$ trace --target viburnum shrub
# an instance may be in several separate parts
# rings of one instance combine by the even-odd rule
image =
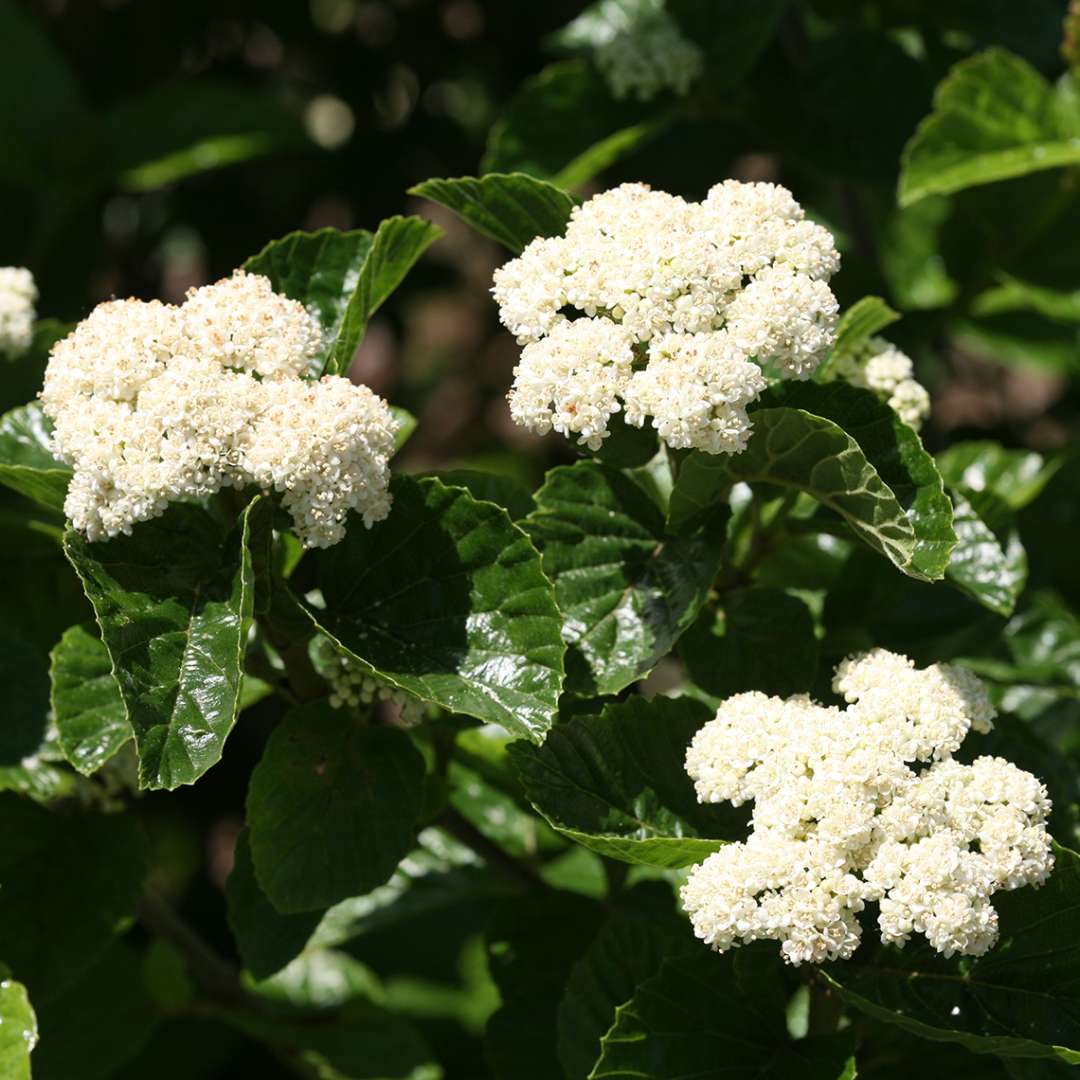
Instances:
[[[837,5],[656,0],[598,0],[548,42],[565,55],[521,87],[491,129],[482,175],[420,182],[412,212],[367,229],[292,232],[181,299],[105,299],[68,325],[51,318],[48,288],[24,266],[0,267],[0,375],[37,393],[0,417],[0,534],[9,557],[2,622],[6,707],[0,757],[0,1080],[291,1075],[326,1080],[661,1080],[1055,1076],[1080,1062],[1080,757],[1080,469],[1075,449],[1080,264],[1071,240],[1080,216],[1080,68],[1070,16],[1057,83],[999,43],[980,52],[980,19],[887,14],[849,25]],[[501,244],[484,303],[508,353],[495,429],[511,447],[492,467],[426,468],[399,456],[419,420],[363,383],[353,363],[373,316],[442,235],[445,244]],[[878,79],[905,98],[872,129],[846,126],[851,100]],[[1028,413],[1008,406],[1036,383],[1047,396]],[[996,378],[990,420],[969,403]],[[730,153],[695,152],[725,131]],[[982,423],[1008,441],[969,438]],[[447,399],[418,423],[439,426]]]

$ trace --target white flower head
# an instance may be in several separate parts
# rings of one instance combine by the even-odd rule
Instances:
[[[966,670],[939,664],[920,670],[904,656],[878,649],[842,662],[832,686],[848,702],[846,709],[821,706],[804,696],[781,699],[754,692],[729,697],[695,736],[687,752],[686,767],[701,802],[753,802],[752,831],[747,841],[727,846],[693,869],[681,894],[697,935],[718,951],[761,938],[778,940],[785,960],[798,963],[850,957],[860,941],[858,914],[868,902],[877,901],[882,941],[901,944],[918,932],[944,955],[985,953],[997,940],[997,916],[989,899],[995,891],[1043,883],[1054,866],[1046,820],[1051,807],[1043,784],[1003,758],[981,757],[969,767],[950,757],[970,730],[988,732],[995,712],[980,681]]]
[[[319,326],[300,303],[275,293],[266,278],[237,271],[231,278],[191,292],[181,307],[129,299],[101,304],[52,350],[41,395],[44,410],[54,423],[54,450],[75,469],[64,508],[74,527],[95,541],[130,532],[134,524],[160,515],[173,500],[209,497],[223,488],[255,485],[280,492],[299,536],[306,546],[329,546],[344,537],[347,512],[356,511],[368,526],[386,516],[390,507],[388,463],[397,426],[387,405],[367,388],[333,375],[317,381],[303,377],[320,345]]]
[[[838,357],[830,365],[825,376],[832,379],[841,378],[856,386],[871,390],[888,403],[905,423],[917,431],[931,411],[930,393],[914,378],[914,366],[912,360],[892,343],[883,338],[875,336],[869,338],[859,346]]]
[[[761,368],[788,378],[809,379],[833,344],[838,305],[826,282],[839,264],[831,234],[807,219],[789,191],[776,185],[729,181],[716,185],[700,204],[637,184],[626,184],[595,197],[574,210],[564,236],[538,239],[495,273],[493,292],[504,324],[524,347],[510,396],[513,419],[536,432],[557,430],[597,450],[609,433],[607,420],[621,409],[630,424],[651,422],[668,446],[734,454],[744,449],[751,425],[746,409],[767,385]]]
[[[38,296],[38,291],[31,272],[25,267],[0,267],[0,355],[8,359],[18,358],[29,348],[33,337],[33,326],[36,316],[35,306]]]
[[[663,0],[607,0],[600,19],[605,30],[600,40],[595,41],[594,59],[613,95],[618,98],[634,97],[641,101],[649,101],[665,88],[683,96],[704,71],[704,54],[698,46],[686,38],[666,10]]]

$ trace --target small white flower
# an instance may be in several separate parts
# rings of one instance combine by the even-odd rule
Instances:
[[[0,267],[0,355],[8,359],[18,358],[29,348],[33,337],[33,325],[36,317],[35,304],[39,294],[30,270],[19,267]]]
[[[914,366],[910,358],[893,344],[880,337],[872,337],[858,347],[839,357],[831,364],[826,374],[828,378],[841,378],[856,386],[872,390],[885,400],[906,424],[918,430],[931,410],[930,396],[924,387],[913,378]]]
[[[273,292],[268,279],[239,271],[229,279],[191,292],[181,307],[129,299],[101,304],[52,350],[41,395],[44,410],[54,424],[54,450],[75,468],[64,508],[74,527],[95,541],[130,532],[134,524],[160,515],[171,501],[211,496],[222,488],[255,485],[280,492],[303,544],[326,547],[342,539],[347,512],[356,510],[368,526],[386,517],[390,507],[388,463],[397,426],[387,405],[368,389],[332,375],[317,381],[302,378],[320,345],[319,326],[300,303]]]
[[[696,735],[687,752],[686,767],[701,802],[754,802],[751,834],[745,842],[728,845],[691,871],[681,895],[697,935],[718,951],[763,938],[779,940],[784,958],[794,964],[849,957],[860,941],[857,915],[867,902],[878,901],[881,939],[900,945],[919,932],[944,955],[985,953],[997,940],[997,915],[989,901],[995,890],[1042,884],[1054,864],[1046,821],[1051,806],[1044,787],[1035,777],[1002,758],[981,757],[968,767],[950,758],[969,731],[988,732],[995,712],[980,681],[968,671],[942,664],[919,670],[905,657],[879,649],[842,662],[832,686],[849,703],[845,709],[823,707],[802,696],[784,700],[754,692],[729,697]],[[920,773],[909,766],[916,762],[928,764]]]
[[[751,426],[745,410],[765,386],[762,367],[799,380],[811,376],[833,344],[838,305],[826,282],[839,264],[831,234],[806,218],[790,192],[780,186],[727,181],[715,186],[699,204],[637,184],[627,184],[597,196],[574,210],[564,236],[538,239],[495,273],[493,292],[504,324],[525,347],[510,396],[513,419],[534,431],[572,434],[595,451],[608,434],[608,418],[622,407],[633,425],[651,421],[668,446],[732,454],[743,450]]]

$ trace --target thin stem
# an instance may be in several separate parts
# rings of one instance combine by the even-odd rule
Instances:
[[[433,823],[443,829],[455,839],[470,848],[490,865],[530,891],[547,886],[534,869],[510,855],[486,836],[454,808],[446,806]]]

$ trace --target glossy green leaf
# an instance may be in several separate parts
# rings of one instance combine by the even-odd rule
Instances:
[[[670,501],[669,520],[672,529],[681,529],[708,514],[727,494],[735,481],[772,484],[807,493],[843,519],[857,537],[909,575],[920,578],[926,576],[913,565],[918,540],[900,502],[868,460],[856,440],[834,422],[797,408],[760,408],[753,413],[754,430],[746,450],[735,458],[693,452],[682,464]]]
[[[191,505],[173,504],[162,517],[136,526],[132,535],[92,544],[73,531],[65,537],[65,550],[94,609],[134,734],[140,760],[140,782],[145,787],[171,789],[194,782],[217,761],[238,714],[244,649],[253,614],[253,575],[249,541],[251,518],[261,503],[257,499],[246,509],[238,526],[228,534],[206,511]]]
[[[817,668],[818,649],[812,615],[804,602],[780,589],[761,586],[752,586],[725,592],[716,611],[707,608],[680,641],[678,651],[694,684],[711,695],[720,698],[751,690],[783,696],[811,691]]]
[[[479,501],[492,502],[506,510],[512,521],[518,521],[526,517],[535,507],[532,494],[524,484],[511,476],[473,469],[455,469],[439,473],[438,477],[445,485],[464,487]]]
[[[952,504],[944,491],[942,479],[932,458],[924,449],[918,435],[873,393],[839,382],[825,384],[786,382],[772,388],[763,395],[762,404],[766,406],[780,405],[800,409],[831,421],[853,438],[869,463],[899,502],[912,528],[915,542],[909,561],[899,567],[911,576],[927,580],[939,580],[943,575],[956,540],[952,525]]]
[[[1007,1057],[1055,1058],[1069,1064],[1080,1064],[1080,945],[1073,930],[1080,894],[1080,856],[1066,848],[1055,847],[1056,866],[1048,882],[1037,890],[1029,887],[996,894],[993,901],[1000,915],[1000,943],[983,957],[946,960],[927,945],[912,943],[902,949],[859,950],[851,961],[829,967],[827,977],[849,1004],[879,1020],[897,1025],[925,1039],[956,1042],[973,1051]]]
[[[553,721],[562,682],[563,642],[552,587],[541,571],[540,558],[528,537],[494,504],[478,501],[462,488],[447,487],[435,478],[396,477],[391,485],[395,505],[389,517],[368,531],[354,518],[343,542],[307,556],[326,608],[307,610],[320,629],[383,679],[441,707],[503,725],[509,732],[540,740]]]
[[[993,48],[958,63],[936,90],[933,111],[920,125],[904,150],[899,185],[899,201],[903,207],[932,194],[948,194],[965,188],[1080,162],[1080,113],[1076,89],[1068,77],[1054,88],[1027,62],[1001,48]]]
[[[554,582],[556,600],[564,618],[563,635],[569,646],[567,661],[567,688],[581,693],[610,694],[645,676],[670,649],[697,616],[720,567],[722,537],[701,531],[682,537],[666,537],[663,512],[631,478],[614,469],[588,460],[552,470],[535,496],[537,507],[524,524],[542,552],[544,573]]]
[[[133,735],[118,683],[112,673],[112,662],[105,646],[97,635],[84,626],[74,626],[66,632],[51,654],[50,674],[52,687],[51,702],[61,748],[68,761],[81,773],[89,776],[108,761]]]
[[[30,1054],[38,1042],[38,1029],[37,1020],[24,986],[12,979],[6,968],[0,965],[0,1074],[9,1080],[31,1080]]]
[[[266,92],[252,86],[191,77],[153,86],[110,106],[101,117],[94,145],[101,170],[130,191],[147,192],[204,172],[236,164],[283,149],[310,147],[299,117]]]
[[[835,344],[832,355],[842,355],[852,351],[868,339],[899,319],[900,315],[878,296],[866,296],[844,311],[837,324]]]
[[[951,555],[945,577],[991,610],[1005,616],[1011,615],[1027,580],[1027,557],[1018,533],[1010,524],[996,530],[980,516],[979,508],[971,503],[974,498],[984,505],[988,501],[999,502],[992,494],[970,492],[958,487],[953,489],[954,525],[958,542]],[[1006,507],[1005,516],[1012,517]]]
[[[12,410],[0,417],[0,483],[54,510],[62,511],[67,489],[72,473],[71,469],[53,457],[50,449],[51,437],[51,425],[38,404],[31,403]]]
[[[323,331],[323,346],[312,362],[313,374],[345,374],[364,335],[370,318],[396,288],[429,245],[442,234],[436,226],[420,218],[398,216],[383,221],[374,234],[364,230],[344,232],[328,228],[311,233],[295,232],[270,244],[243,265],[247,271],[267,276],[277,291],[300,301],[318,319]]]
[[[558,187],[570,188],[585,184],[618,160],[638,150],[663,131],[671,121],[665,106],[649,109],[636,100],[616,100],[595,66],[583,59],[556,62],[524,81],[490,132],[482,167],[488,173],[523,173],[550,181]]]
[[[142,961],[132,946],[121,940],[113,944],[100,960],[75,983],[39,1009],[40,1042],[32,1057],[34,1080],[104,1080],[115,1075],[116,1070],[135,1057],[152,1037],[160,1018],[144,982]]]
[[[659,883],[655,887],[641,886],[631,892],[609,916],[597,935],[571,971],[558,1012],[559,1058],[567,1077],[588,1077],[600,1055],[602,1038],[614,1024],[616,1009],[633,997],[637,987],[659,971],[665,957],[700,948],[691,934],[688,924],[673,912],[671,888]]]
[[[409,193],[435,202],[451,210],[476,230],[497,241],[515,253],[520,253],[536,236],[551,237],[564,232],[575,202],[571,196],[554,185],[521,173],[500,174],[495,173],[476,178],[430,179],[409,189]]]
[[[529,800],[557,830],[591,850],[625,862],[668,868],[697,863],[728,840],[741,837],[748,816],[728,805],[701,805],[684,768],[685,752],[694,734],[712,715],[706,706],[688,698],[672,699],[631,697],[624,702],[608,705],[600,716],[579,716],[554,728],[541,748],[518,742],[509,749]]]
[[[615,1023],[602,1039],[602,1053],[589,1080],[685,1080],[723,1075],[741,1080],[854,1080],[853,1038],[845,1035],[791,1040],[786,1030],[782,1011],[770,1009],[770,1001],[738,982],[731,957],[718,957],[702,946],[695,951],[665,960],[658,974],[639,986],[632,999],[618,1008]]]
[[[1037,498],[1059,467],[1062,459],[1048,462],[1042,455],[1034,451],[1022,449],[1007,449],[991,440],[954,443],[937,457],[938,468],[947,484],[954,486],[962,486],[974,492],[989,492],[1015,510],[1021,509]]]
[[[403,856],[413,847],[422,804],[423,760],[405,733],[393,728],[360,727],[348,712],[335,710],[324,700],[297,709],[272,733],[259,764],[252,773],[247,800],[247,818],[252,859],[258,883],[278,911],[287,914],[325,908],[345,898],[360,895],[386,882]]]
[[[126,814],[103,815],[75,809],[63,813],[47,810],[10,793],[0,795],[0,818],[6,839],[0,851],[0,953],[39,1006],[80,977],[106,950],[116,934],[130,926],[141,890],[144,871],[142,840],[133,816]]]

